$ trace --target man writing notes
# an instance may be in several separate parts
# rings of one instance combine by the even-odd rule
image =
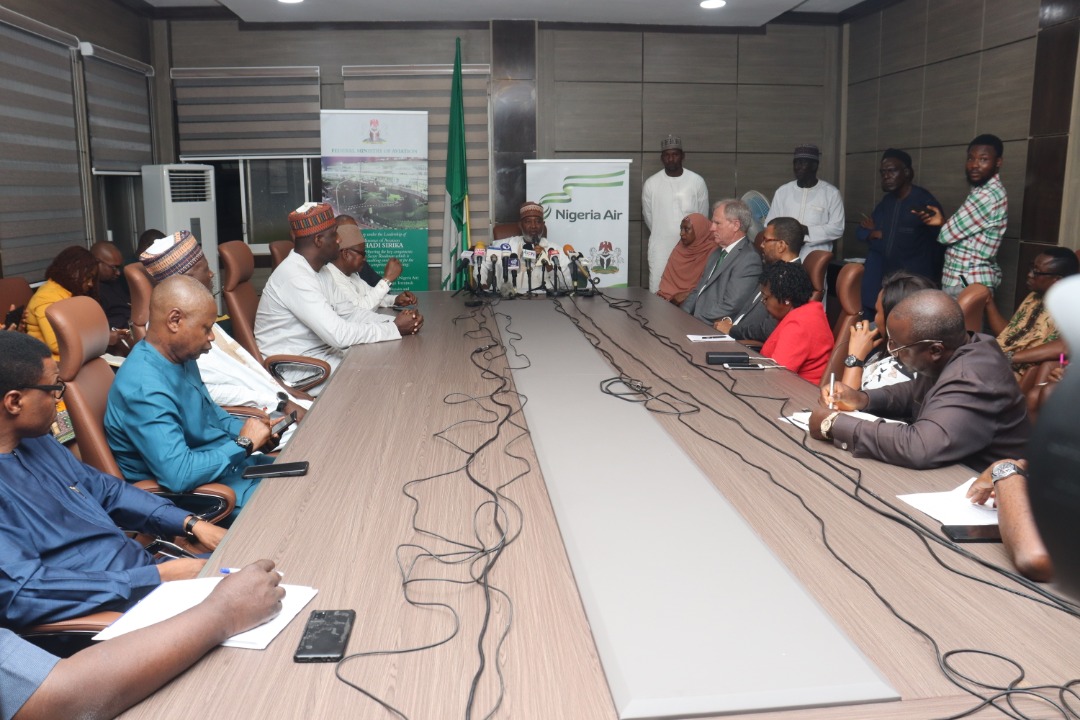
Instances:
[[[706,261],[705,270],[697,285],[680,307],[700,320],[711,325],[723,318],[730,318],[752,298],[757,289],[762,267],[761,258],[745,234],[752,220],[750,208],[741,200],[729,199],[717,202],[714,206],[712,216],[712,230],[717,247]]]
[[[941,210],[932,206],[919,215],[925,224],[941,228],[937,241],[946,246],[944,269],[941,280],[942,289],[952,297],[957,297],[964,287],[975,282],[981,283],[993,291],[1001,282],[1002,272],[995,259],[1007,225],[1007,195],[999,176],[1002,161],[1003,145],[1001,140],[994,135],[984,134],[976,137],[969,143],[965,171],[971,190],[960,208],[945,222]]]
[[[870,457],[895,465],[921,469],[962,462],[975,469],[1003,457],[1022,457],[1029,433],[1026,401],[1003,354],[991,336],[966,332],[963,313],[955,300],[939,290],[923,290],[903,299],[887,317],[887,352],[917,375],[912,381],[862,391],[837,383],[831,393],[827,385],[809,423],[813,438],[828,440],[859,457]],[[856,409],[891,418],[912,421],[908,424],[861,420],[839,412]]]
[[[650,231],[648,242],[649,290],[654,294],[658,291],[661,278],[672,251],[679,241],[680,225],[683,218],[692,213],[706,214],[708,207],[708,192],[705,182],[701,176],[683,167],[684,153],[681,138],[671,135],[661,141],[661,158],[664,168],[644,181],[642,189],[642,211],[645,222]]]
[[[418,332],[424,320],[415,310],[405,310],[395,316],[380,315],[362,307],[336,287],[325,266],[337,258],[339,251],[339,235],[332,208],[326,203],[307,203],[288,215],[296,247],[273,272],[264,288],[256,316],[255,333],[259,348],[265,356],[280,354],[300,355],[322,359],[334,369],[340,364],[347,349],[353,345],[399,339]],[[321,386],[308,391],[315,395]]]
[[[835,240],[841,237],[844,231],[845,217],[842,198],[837,188],[817,176],[821,152],[816,145],[802,145],[795,148],[793,163],[794,180],[776,189],[766,222],[778,217],[793,217],[807,227],[808,235],[800,254],[800,259],[805,259],[808,254],[815,250],[832,251]]]

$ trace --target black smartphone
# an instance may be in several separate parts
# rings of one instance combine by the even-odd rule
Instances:
[[[309,461],[298,461],[300,462],[280,463],[248,466],[242,473],[242,477],[246,479],[265,478],[296,476],[302,476],[307,474],[309,466]]]
[[[19,306],[8,311],[5,317],[4,324],[4,329],[13,325],[19,326],[18,325],[22,320],[24,312],[25,306]]]
[[[272,428],[272,433],[280,436],[280,435],[297,421],[297,413],[295,410],[291,413],[281,418],[277,422]]]
[[[343,658],[356,615],[355,610],[316,610],[311,612],[304,629],[303,634],[294,656],[294,662],[337,662]]]
[[[951,540],[958,543],[967,542],[1002,542],[999,525],[941,525],[942,532]]]

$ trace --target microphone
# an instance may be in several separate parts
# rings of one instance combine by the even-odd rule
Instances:
[[[476,268],[476,287],[478,291],[482,285],[482,272],[484,256],[486,253],[486,246],[482,243],[477,243],[473,252],[472,258],[473,264]]]
[[[564,252],[570,259],[570,265],[572,281],[575,288],[584,287],[588,287],[590,272],[586,263],[584,262],[582,254],[575,251],[572,245],[566,244],[564,247]]]
[[[513,248],[508,242],[504,241],[496,248],[502,253],[509,253],[513,251]]]
[[[549,248],[548,253],[548,257],[555,269],[559,269],[559,251],[555,248]]]
[[[498,285],[497,270],[500,256],[498,252],[494,247],[488,253],[490,260],[490,278],[492,291],[497,291]]]
[[[517,288],[517,279],[520,266],[518,255],[512,252],[509,256],[508,261],[508,266],[512,279],[513,286]]]
[[[509,272],[509,255],[504,254],[502,258],[502,280],[504,284],[508,282],[509,278],[508,276]]]
[[[463,250],[460,254],[458,262],[455,270],[455,274],[465,271],[471,264],[471,259],[473,255],[473,251],[471,250]]]

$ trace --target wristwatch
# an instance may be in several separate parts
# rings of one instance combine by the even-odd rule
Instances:
[[[994,465],[991,471],[991,481],[995,484],[1000,480],[1013,475],[1020,475],[1026,478],[1026,474],[1016,463],[1004,461]]]
[[[253,453],[254,449],[253,443],[251,439],[241,435],[234,440],[236,444],[245,450],[246,455],[249,456]]]
[[[825,417],[820,426],[820,431],[823,437],[827,440],[831,440],[831,430],[836,418],[841,414],[838,410]]]
[[[193,531],[194,526],[202,519],[195,515],[189,516],[184,525],[184,534],[190,539],[195,540],[197,539]]]
[[[865,360],[860,360],[854,355],[848,355],[844,361],[844,366],[851,368],[860,367],[860,368],[865,366]]]

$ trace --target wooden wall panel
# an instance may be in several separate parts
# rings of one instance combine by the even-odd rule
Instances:
[[[878,77],[881,73],[882,13],[875,13],[851,22],[848,27],[848,83],[854,83]]]
[[[790,154],[796,144],[810,143],[821,145],[823,138],[823,117],[825,106],[824,93],[822,87],[740,85],[738,96],[738,126],[737,147],[740,152],[786,152]]]
[[[644,35],[643,76],[644,82],[684,82],[691,80],[696,83],[735,83],[738,79],[739,48],[737,34],[705,35],[689,35],[669,33],[646,33]]]
[[[736,159],[737,174],[736,181],[736,196],[740,197],[750,190],[758,191],[771,201],[776,189],[781,185],[793,179],[792,168],[792,150],[781,153],[738,153]]]
[[[670,83],[649,83],[643,85],[642,149],[656,148],[659,153],[659,142],[670,133],[682,137],[684,149],[702,152],[733,152],[736,148],[736,85],[709,85],[707,94],[698,85]]]
[[[575,82],[559,84],[555,117],[556,149],[560,151],[628,151],[641,149],[642,143],[642,84],[627,83]]]
[[[882,13],[881,54],[881,71],[883,75],[922,66],[926,61],[927,15],[928,0],[912,0],[885,9]]]
[[[926,63],[932,63],[978,51],[981,47],[983,16],[982,0],[929,0],[928,13],[928,27],[932,29],[927,38],[926,55]]]
[[[968,55],[928,66],[926,70],[922,120],[922,142],[924,146],[930,146],[966,143],[974,136],[976,110],[978,102],[980,55]]]
[[[982,48],[991,48],[1025,38],[1033,37],[1038,30],[1040,3],[1035,1],[999,0],[985,0]]]
[[[801,25],[767,25],[765,34],[742,34],[738,36],[739,56],[738,83],[785,85],[823,85],[825,78],[825,29],[819,26]]]
[[[980,87],[976,125],[976,132],[991,132],[1006,140],[1027,139],[1029,131],[1034,77],[1036,41],[1034,37],[1017,42],[983,52],[979,86]]]
[[[922,144],[922,111],[924,95],[924,68],[919,67],[914,69],[882,77],[880,96],[878,107],[878,143],[876,149],[882,150],[888,147],[903,149],[909,152]]]
[[[847,123],[847,147],[849,153],[861,152],[877,149],[879,93],[880,80],[877,78],[851,85],[848,90]]]
[[[554,75],[556,81],[587,81],[640,82],[642,78],[642,34],[638,32],[613,32],[565,31],[559,30],[555,35]]]

